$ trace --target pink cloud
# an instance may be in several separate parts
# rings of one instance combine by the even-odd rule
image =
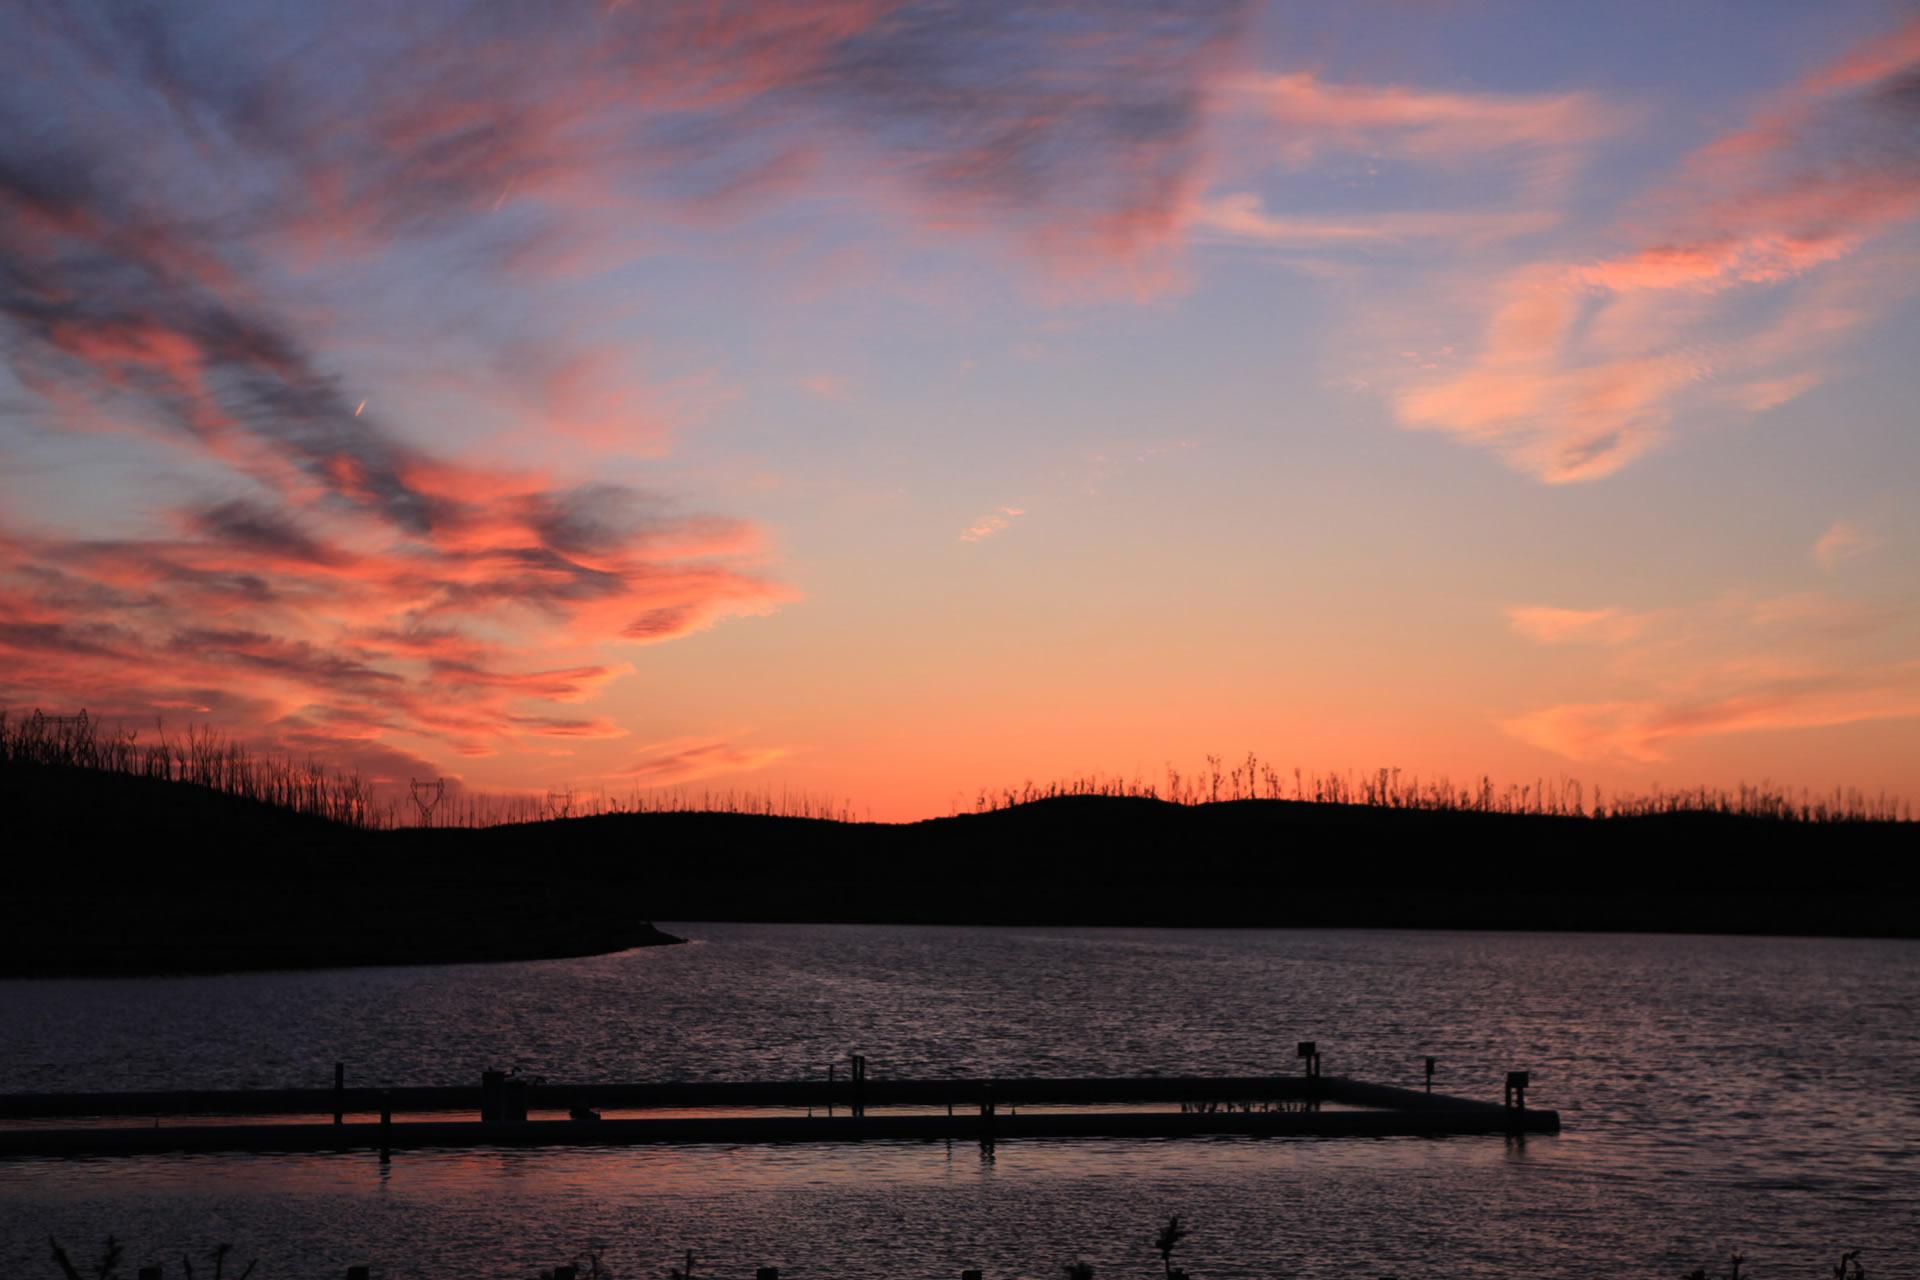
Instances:
[[[1545,210],[1481,210],[1406,212],[1352,216],[1335,219],[1283,217],[1268,213],[1258,195],[1235,193],[1199,202],[1191,219],[1192,231],[1198,238],[1295,247],[1362,247],[1425,240],[1444,240],[1471,246],[1547,231],[1561,219]]]
[[[1026,514],[1024,509],[1008,506],[1003,506],[982,517],[960,533],[959,540],[963,542],[978,542],[997,534],[1010,527],[1012,521]]]
[[[836,401],[845,399],[850,392],[852,384],[848,378],[838,374],[822,372],[804,377],[800,381],[801,388],[816,397],[825,400]]]
[[[404,22],[309,27],[266,20],[238,30],[102,15],[82,48],[70,24],[30,24],[19,33],[24,61],[72,71],[7,102],[0,127],[0,314],[9,368],[51,431],[126,429],[176,450],[195,500],[155,497],[152,518],[112,540],[58,527],[0,532],[0,704],[77,705],[137,718],[168,711],[209,718],[247,740],[417,764],[419,749],[471,756],[621,730],[594,709],[639,647],[774,609],[793,593],[772,578],[767,536],[751,522],[685,509],[671,497],[605,481],[609,461],[664,452],[675,425],[726,392],[706,373],[664,377],[607,334],[608,317],[567,292],[590,263],[596,274],[823,185],[882,224],[948,240],[956,227],[1004,242],[1056,274],[1136,284],[1177,246],[1201,173],[1201,130],[1248,4],[1229,0],[1169,10],[1145,1],[1094,11],[1055,2],[926,10],[875,0],[730,7],[677,2],[526,12],[452,1],[409,8]],[[403,320],[333,302],[336,279],[403,299]],[[471,436],[543,445],[534,466],[480,460]],[[657,777],[748,762],[697,744]],[[485,425],[435,420],[443,399],[463,393]],[[392,385],[364,385],[366,368],[391,371]]]
[[[1543,95],[1436,92],[1405,87],[1328,83],[1310,71],[1240,77],[1231,84],[1268,120],[1287,129],[1283,137],[1297,146],[1310,147],[1334,140],[1346,145],[1382,145],[1425,160],[1442,161],[1467,153],[1522,146],[1561,148],[1602,137],[1618,128],[1623,115],[1595,96],[1581,93]]]
[[[559,716],[542,705],[590,702],[632,664],[595,659],[562,666],[527,661],[558,652],[595,655],[616,644],[672,639],[731,616],[767,611],[791,593],[749,571],[761,553],[758,536],[733,522],[672,515],[620,490],[545,491],[520,479],[481,471],[465,502],[435,496],[437,527],[421,538],[369,511],[260,507],[232,501],[176,513],[172,536],[106,541],[11,533],[0,578],[8,625],[0,631],[0,704],[84,705],[141,718],[172,708],[210,708],[228,729],[253,741],[276,742],[288,724],[299,724],[305,745],[333,737],[345,747],[396,735],[427,737],[463,754],[491,752],[530,737],[608,737],[623,731],[602,716]]]
[[[1821,534],[1813,545],[1812,554],[1815,563],[1825,572],[1831,573],[1843,562],[1865,553],[1878,545],[1878,540],[1871,532],[1852,522],[1837,520]]]
[[[1510,270],[1496,291],[1476,359],[1403,384],[1394,397],[1397,416],[1406,427],[1442,431],[1495,450],[1519,469],[1554,484],[1610,475],[1657,446],[1694,390],[1712,381],[1733,384],[1722,400],[1758,413],[1816,386],[1832,342],[1898,293],[1900,273],[1829,274],[1886,231],[1920,216],[1920,144],[1915,144],[1917,108],[1897,90],[1897,78],[1914,70],[1908,27],[1888,45],[1877,43],[1798,85],[1753,123],[1702,148],[1683,164],[1675,181],[1643,202],[1660,229],[1631,231],[1639,242],[1623,252],[1540,261]],[[1782,304],[1764,321],[1755,290],[1778,291]]]

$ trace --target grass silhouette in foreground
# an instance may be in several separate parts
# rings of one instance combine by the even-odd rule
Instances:
[[[99,1262],[83,1273],[55,1238],[48,1236],[53,1259],[62,1280],[122,1280],[121,1266],[125,1258],[125,1247],[111,1234],[105,1240]],[[614,1280],[614,1273],[604,1265],[605,1246],[596,1243],[587,1247],[569,1263],[541,1272],[535,1280]],[[1166,1280],[1189,1280],[1189,1272],[1172,1264],[1172,1256],[1179,1243],[1191,1234],[1174,1214],[1153,1240],[1153,1251],[1159,1254]],[[1863,1251],[1855,1249],[1842,1253],[1827,1280],[1870,1280],[1859,1260]],[[1678,1280],[1743,1280],[1741,1269],[1747,1258],[1737,1253],[1731,1256],[1728,1271],[1716,1274],[1702,1266],[1684,1274]],[[1095,1280],[1095,1267],[1077,1258],[1059,1268],[1068,1280]],[[695,1257],[689,1249],[679,1265],[669,1268],[666,1280],[694,1280]],[[224,1264],[233,1246],[220,1243],[212,1252],[214,1280],[224,1280]],[[190,1258],[182,1257],[183,1275],[192,1280],[195,1274]],[[250,1262],[235,1280],[249,1280],[258,1262]],[[961,1273],[966,1277],[981,1277],[980,1271],[970,1270]],[[779,1274],[771,1268],[762,1268],[760,1274]]]

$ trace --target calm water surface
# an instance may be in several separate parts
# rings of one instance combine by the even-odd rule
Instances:
[[[1195,1276],[1672,1276],[1741,1249],[1756,1280],[1826,1276],[1840,1247],[1862,1247],[1875,1276],[1920,1273],[1920,945],[1893,942],[1329,931],[1254,932],[677,925],[695,944],[575,961],[200,978],[0,982],[0,1090],[326,1085],[337,1057],[361,1084],[466,1082],[491,1063],[567,1080],[814,1076],[859,1050],[875,1075],[1292,1071],[1295,1040],[1319,1040],[1328,1072],[1413,1085],[1425,1054],[1439,1056],[1441,1089],[1495,1099],[1509,1067],[1534,1071],[1534,1102],[1563,1112],[1559,1138],[1002,1143],[994,1153],[940,1143],[398,1154],[384,1171],[370,1155],[0,1162],[0,1276],[49,1276],[45,1234],[91,1248],[110,1230],[133,1242],[134,1263],[230,1240],[268,1278],[337,1276],[355,1260],[386,1276],[529,1276],[598,1241],[619,1276],[657,1276],[688,1247],[717,1280],[773,1265],[792,1278],[1051,1274],[1078,1255],[1106,1278],[1158,1274],[1147,1241],[1170,1212],[1194,1230],[1183,1251]]]

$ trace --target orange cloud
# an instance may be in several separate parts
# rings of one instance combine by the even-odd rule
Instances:
[[[1619,645],[1635,639],[1644,629],[1648,620],[1643,616],[1626,613],[1614,608],[1579,610],[1540,606],[1510,606],[1506,611],[1510,624],[1517,633],[1544,644],[1588,643]]]
[[[724,773],[753,771],[789,755],[785,748],[743,748],[724,741],[702,740],[659,744],[613,777],[630,779],[643,787],[670,786]]]
[[[84,705],[141,720],[170,708],[197,708],[250,741],[285,742],[292,725],[307,750],[329,740],[347,747],[401,734],[434,738],[463,754],[483,754],[528,737],[611,737],[624,731],[601,716],[559,716],[542,705],[589,702],[631,664],[594,659],[561,666],[527,661],[564,651],[593,656],[612,644],[667,640],[727,617],[766,611],[791,593],[747,571],[761,553],[758,536],[733,522],[671,515],[639,496],[608,487],[551,491],[485,473],[468,501],[431,500],[434,522],[421,537],[371,511],[261,506],[233,500],[175,513],[175,536],[107,541],[10,534],[0,568],[0,703]]]
[[[1912,660],[1912,624],[1904,612],[1869,609],[1818,594],[1760,597],[1731,593],[1700,604],[1640,614],[1613,608],[1586,610],[1531,607],[1506,610],[1515,633],[1547,644],[1596,643],[1610,650],[1604,665],[1583,661],[1567,671],[1567,681],[1589,693],[1503,718],[1499,726],[1516,739],[1573,759],[1659,761],[1677,744],[1697,737],[1814,727],[1920,715],[1920,663]]]
[[[1009,506],[1003,506],[984,516],[964,530],[959,536],[959,540],[965,542],[978,542],[1005,530],[1017,518],[1027,513],[1023,509]]]
[[[1767,730],[1788,730],[1920,716],[1920,666],[1908,664],[1860,672],[1828,674],[1814,678],[1770,682],[1718,696],[1551,706],[1502,722],[1502,728],[1520,740],[1571,759],[1592,760],[1617,756],[1639,762],[1660,762],[1674,741],[1697,737]]]

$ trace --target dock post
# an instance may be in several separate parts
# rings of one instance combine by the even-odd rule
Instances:
[[[334,1103],[333,1124],[338,1126],[343,1124],[344,1101],[344,1063],[337,1060],[334,1066],[334,1082],[333,1087]]]
[[[347,1269],[346,1280],[370,1280],[371,1270],[369,1266],[351,1266]]]
[[[851,1059],[851,1078],[852,1100],[850,1109],[853,1116],[857,1118],[864,1117],[864,1087],[866,1079],[866,1058],[860,1054],[852,1054]]]
[[[834,1113],[834,1096],[835,1076],[836,1066],[830,1062],[829,1066],[828,1091],[828,1117],[832,1117]]]
[[[1530,1081],[1530,1073],[1526,1071],[1511,1071],[1507,1073],[1504,1094],[1504,1104],[1510,1111],[1525,1112],[1525,1093]]]
[[[383,1089],[381,1093],[380,1136],[380,1161],[384,1164],[390,1162],[391,1142],[390,1138],[391,1122],[391,1090]]]
[[[1305,1063],[1305,1072],[1308,1078],[1316,1079],[1321,1075],[1320,1062],[1320,1055],[1317,1049],[1317,1042],[1304,1041],[1297,1044],[1297,1056]]]
[[[756,1270],[756,1280],[779,1280],[779,1272],[777,1268],[771,1267],[761,1267]]]
[[[1426,1056],[1425,1061],[1425,1089],[1428,1094],[1432,1092],[1436,1061],[1435,1056]]]

